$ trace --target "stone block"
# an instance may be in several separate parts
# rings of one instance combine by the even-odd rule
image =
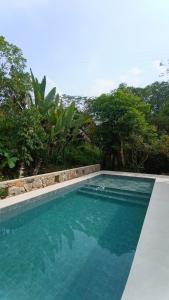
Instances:
[[[16,181],[15,184],[16,187],[24,187],[24,181]]]
[[[33,188],[32,183],[25,183],[24,186],[26,192],[28,192],[32,190]]]
[[[44,177],[43,176],[42,183],[44,187],[46,186],[53,185],[55,182],[55,176],[53,175],[52,176],[48,176]]]
[[[42,181],[40,178],[36,178],[36,180],[35,178],[32,184],[33,189],[37,189],[42,187],[43,186]]]
[[[13,196],[21,194],[25,192],[25,191],[24,187],[20,187],[12,186],[13,187],[9,187],[8,190],[8,194],[9,196]]]
[[[2,183],[4,182],[0,183],[0,188],[8,188],[8,184],[6,183]]]
[[[27,183],[33,183],[36,178],[37,177],[33,178],[27,178],[23,180]]]

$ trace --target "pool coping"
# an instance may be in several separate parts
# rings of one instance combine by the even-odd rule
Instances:
[[[169,228],[169,176],[148,174],[124,172],[108,171],[100,171],[52,185],[47,187],[4,199],[0,201],[0,214],[7,209],[18,204],[36,197],[44,195],[53,191],[61,190],[62,188],[67,187],[99,175],[105,174],[109,175],[128,176],[152,179],[155,179],[154,187],[152,193],[150,201],[137,247],[135,255],[124,291],[121,300],[168,300],[169,298],[169,240],[168,236]]]

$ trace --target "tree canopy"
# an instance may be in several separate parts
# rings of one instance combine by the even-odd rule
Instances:
[[[131,157],[129,158],[129,153],[133,151],[133,148],[140,147],[149,139],[149,140],[155,137],[155,130],[152,125],[147,122],[146,117],[150,110],[150,105],[142,101],[142,99],[136,95],[126,88],[125,89],[120,87],[120,88],[110,94],[104,94],[94,100],[88,102],[88,109],[98,124],[97,129],[97,141],[99,145],[103,150],[103,151],[109,158],[113,159],[113,165],[117,165],[119,167],[126,167],[126,165],[131,166],[133,162]]]
[[[7,99],[11,99],[16,102],[17,101],[21,105],[31,88],[30,74],[26,70],[26,60],[23,56],[22,51],[16,46],[7,42],[3,36],[0,36],[0,102],[6,101]]]

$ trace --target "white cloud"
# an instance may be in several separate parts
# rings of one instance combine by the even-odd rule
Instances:
[[[107,93],[116,88],[117,86],[115,82],[115,81],[108,79],[97,79],[96,81],[95,79],[93,86],[89,90],[88,94],[91,96],[97,96],[103,93]]]
[[[135,76],[140,76],[143,72],[140,68],[136,67],[132,68],[130,71],[129,69],[129,74]]]
[[[107,93],[117,88],[120,83],[126,83],[127,85],[136,86],[140,86],[142,83],[143,79],[142,75],[144,74],[143,70],[137,67],[133,67],[123,74],[119,76],[116,80],[108,79],[99,79],[95,80],[91,88],[89,89],[88,94],[88,95],[93,96],[97,96],[103,93]]]
[[[136,86],[141,85],[142,81],[142,74],[144,73],[143,70],[137,67],[134,67],[132,68],[125,73],[121,75],[119,79],[120,79],[120,82],[118,83],[123,82],[127,84],[127,85],[131,85]]]

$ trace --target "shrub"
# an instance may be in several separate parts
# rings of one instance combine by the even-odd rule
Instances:
[[[2,189],[0,186],[0,197],[1,199],[6,197],[8,195],[7,190],[7,189],[2,187]]]
[[[82,144],[84,145],[76,146],[78,147],[73,146],[70,148],[66,149],[65,154],[65,159],[69,164],[82,165],[88,165],[93,164],[100,163],[102,155],[102,154],[99,148],[90,144]]]
[[[157,153],[159,154],[154,154],[149,157],[145,165],[145,170],[147,173],[162,174],[169,174],[169,157],[163,154]]]

